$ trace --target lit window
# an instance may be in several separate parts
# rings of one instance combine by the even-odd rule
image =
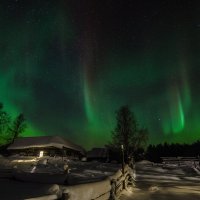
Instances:
[[[40,151],[39,156],[39,157],[43,157],[44,153],[44,151]]]

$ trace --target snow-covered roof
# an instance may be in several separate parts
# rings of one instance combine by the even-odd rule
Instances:
[[[52,147],[52,146],[57,148],[62,149],[63,147],[71,149],[84,153],[84,149],[78,145],[74,144],[68,140],[63,138],[59,136],[39,136],[35,137],[24,137],[15,139],[14,143],[10,145],[7,149],[10,150],[23,149],[41,147]]]

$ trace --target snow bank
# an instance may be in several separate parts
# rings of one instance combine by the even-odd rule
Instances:
[[[97,162],[85,162],[73,161],[69,161],[69,165],[70,171],[68,175],[68,183],[69,185],[73,185],[83,183],[87,183],[92,182],[101,181],[105,179],[110,176],[114,175],[119,169],[122,166],[118,164],[103,163]]]
[[[1,170],[4,170],[3,175],[7,169],[11,176],[15,176],[16,180],[20,180],[25,181],[24,184],[35,184],[32,182],[43,183],[49,183],[54,184],[56,183],[60,185],[60,191],[62,191],[66,197],[66,199],[81,200],[97,199],[100,200],[109,199],[112,188],[113,190],[113,185],[121,184],[124,179],[121,169],[121,165],[117,164],[94,162],[85,162],[73,161],[57,157],[58,158],[46,157],[41,158],[35,157],[25,157],[18,155],[6,158],[0,157],[0,176],[1,174]],[[46,192],[40,196],[36,195],[28,196],[29,198],[36,197],[47,198],[51,198],[58,193],[57,190],[59,189],[55,189],[55,191],[50,194],[50,192]],[[15,184],[19,182],[12,179],[8,179],[8,181],[12,181],[14,185],[9,189],[13,190]],[[125,170],[129,174],[133,174],[133,170],[127,171],[130,169],[125,166]],[[69,173],[67,174],[64,168],[65,165],[69,166]],[[65,179],[67,178],[68,185],[64,185]],[[45,197],[45,195],[54,195],[51,196]]]
[[[154,163],[147,160],[143,160],[139,162],[136,163],[139,165],[152,165]]]
[[[33,173],[20,171],[15,171],[14,170],[13,175],[17,181],[18,180],[29,182],[46,183],[51,183],[64,184],[67,178],[67,174],[50,173],[46,172],[48,173],[41,172],[37,173]]]
[[[96,182],[90,183],[81,184],[72,186],[69,186],[63,187],[63,192],[65,195],[67,199],[72,200],[92,200],[90,199],[106,200],[110,198],[110,196],[114,195],[121,193],[122,187],[122,181],[126,181],[127,184],[128,178],[133,177],[134,173],[133,170],[126,165],[125,168],[125,176],[123,176],[121,169],[118,168],[118,170],[104,180]]]
[[[68,200],[87,200],[99,198],[97,199],[101,200],[105,200],[109,199],[110,195],[111,186],[109,178],[105,180],[101,181],[98,182],[85,184],[72,186],[66,187],[63,192],[67,197],[68,195]]]

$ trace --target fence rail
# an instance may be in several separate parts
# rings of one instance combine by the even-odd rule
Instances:
[[[200,158],[198,157],[161,157],[162,161],[162,162],[164,166],[170,164],[175,164],[179,165],[179,166],[188,162],[191,162],[195,165],[193,166],[200,165]]]
[[[117,199],[120,195],[123,189],[124,189],[129,185],[134,185],[134,172],[132,168],[131,168],[127,165],[126,164],[124,170],[124,174],[123,174],[121,169],[118,170],[114,175],[110,176],[104,180],[96,182],[82,184],[70,186],[60,186],[60,190],[59,195],[55,194],[49,195],[33,198],[25,199],[28,200],[59,200],[57,199],[64,200],[113,200]]]
[[[124,175],[121,169],[119,170],[113,175],[102,181],[97,182],[78,185],[66,187],[63,191],[63,195],[62,199],[65,200],[78,200],[82,199],[93,200],[106,200],[110,199],[113,200],[117,199],[120,195],[123,189],[124,189],[129,185],[134,185],[134,173],[132,168],[131,168],[127,165],[125,165]]]

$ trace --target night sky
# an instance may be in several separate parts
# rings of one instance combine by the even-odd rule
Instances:
[[[115,111],[122,105],[129,105],[136,117],[141,127],[147,127],[150,133],[150,143],[167,142],[179,142],[190,143],[200,138],[200,5],[200,1],[196,0],[104,0],[1,0],[0,5],[0,102],[4,103],[5,110],[14,118],[18,113],[23,112],[28,122],[28,127],[24,135],[28,136],[45,135],[61,135],[87,148],[106,144],[110,140],[111,132],[115,125]]]

